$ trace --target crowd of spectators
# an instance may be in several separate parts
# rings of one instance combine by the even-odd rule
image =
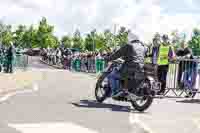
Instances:
[[[67,69],[73,71],[85,72],[92,73],[99,72],[103,70],[107,63],[104,60],[105,56],[109,56],[111,54],[107,52],[73,52],[69,49],[61,49],[57,48],[59,49],[43,49],[42,55],[42,59],[50,64],[59,66],[63,68],[63,69]]]

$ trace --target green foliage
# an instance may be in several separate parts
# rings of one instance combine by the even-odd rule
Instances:
[[[36,39],[37,37],[38,47],[42,48],[53,47],[59,46],[58,45],[58,39],[53,35],[54,29],[54,27],[48,24],[47,19],[43,17],[41,21],[39,23],[38,32],[37,30],[37,35]]]
[[[107,49],[108,48],[111,48],[116,46],[115,40],[115,36],[111,33],[111,31],[107,29],[107,30],[104,31],[104,35]]]
[[[193,31],[193,35],[191,40],[189,42],[189,46],[194,49],[200,49],[200,30],[198,29],[194,29]]]
[[[81,50],[83,49],[83,39],[82,38],[79,30],[77,30],[75,31],[72,41],[73,39],[73,46],[71,47]]]
[[[92,30],[85,38],[82,37],[80,32],[78,29],[74,32],[73,36],[63,36],[60,41],[53,33],[54,33],[54,26],[50,25],[45,17],[43,17],[39,23],[39,25],[34,27],[31,25],[32,26],[18,25],[18,26],[15,31],[12,30],[12,26],[11,25],[7,25],[3,23],[0,21],[0,43],[7,46],[11,44],[12,41],[16,46],[24,48],[45,48],[50,47],[54,48],[59,47],[59,43],[61,42],[65,48],[75,48],[80,50],[95,51],[104,51],[104,50],[108,51],[119,46],[121,46],[127,43],[128,39],[128,29],[125,28],[127,27],[120,27],[119,31],[115,35],[108,29],[107,29],[102,33],[97,32],[96,29]],[[195,50],[200,52],[200,29],[195,28],[193,31],[193,34],[191,39],[188,43],[191,48],[195,51]],[[172,38],[172,42],[177,48],[184,40],[185,42],[185,36],[184,34],[180,34],[177,30],[173,30],[171,34]],[[160,38],[160,34],[156,33],[154,37],[155,38]]]
[[[128,30],[124,27],[120,27],[120,31],[119,29],[118,36],[117,34],[115,41],[116,39],[116,44],[121,46],[122,45],[126,44],[128,41]]]
[[[63,47],[70,48],[72,47],[72,38],[69,36],[63,36],[61,40],[61,43],[65,46]]]
[[[14,32],[14,42],[17,47],[24,47],[24,43],[23,39],[25,39],[23,37],[26,31],[26,26],[22,25],[20,25],[16,28],[18,29]]]
[[[95,30],[94,30],[89,34],[87,35],[84,42],[85,50],[90,51],[102,51],[107,49],[106,42],[106,40],[103,34],[95,32],[97,31]]]
[[[106,40],[103,34],[98,34],[96,37],[95,41],[96,43],[96,49],[99,51],[107,51],[108,49],[108,47],[106,45]]]
[[[84,42],[84,49],[88,51],[93,51],[93,44],[94,42],[92,37],[91,34],[87,34],[87,35]]]
[[[10,25],[6,25],[2,24],[1,26],[3,26],[1,28],[3,29],[0,29],[0,35],[1,39],[0,39],[3,45],[8,46],[12,43],[13,39],[13,35],[12,30],[11,32],[12,26]]]
[[[32,25],[27,29],[26,29],[23,35],[21,45],[22,43],[21,47],[26,48],[36,48],[38,43],[37,40],[37,31]]]

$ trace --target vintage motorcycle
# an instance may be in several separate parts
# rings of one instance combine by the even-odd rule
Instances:
[[[147,65],[145,65],[144,78],[144,80],[140,82],[139,88],[133,89],[133,84],[131,89],[128,90],[128,94],[126,97],[122,97],[112,98],[114,100],[128,102],[130,102],[135,110],[142,112],[149,108],[151,105],[156,94],[160,89],[160,83],[156,80],[155,75],[156,75],[155,70],[156,69],[155,66],[151,67],[150,67]],[[107,77],[110,73],[116,69],[119,69],[121,66],[123,62],[122,60],[117,60],[115,61],[114,61],[102,72],[98,78],[96,85],[95,91],[95,95],[97,102],[101,103],[108,98],[113,97],[111,96],[112,92],[111,85]],[[132,79],[130,76],[129,83],[131,83],[136,77],[134,77],[134,73]],[[120,81],[120,89],[123,81],[119,79]]]

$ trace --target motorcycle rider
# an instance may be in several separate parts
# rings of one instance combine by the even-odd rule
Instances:
[[[118,72],[117,70],[116,70],[109,74],[108,78],[111,83],[112,92],[112,97],[125,96],[128,94],[128,89],[130,89],[128,79],[130,77],[134,74],[134,77],[137,77],[137,79],[134,78],[134,85],[130,87],[132,87],[137,88],[141,81],[144,77],[143,73],[144,61],[145,53],[147,50],[147,49],[144,45],[139,39],[136,35],[129,31],[128,36],[128,43],[124,45],[118,50],[108,57],[107,56],[106,61],[111,61],[121,58],[125,61],[124,62]],[[119,90],[119,84],[120,80],[122,80],[124,81],[123,85],[123,89]]]

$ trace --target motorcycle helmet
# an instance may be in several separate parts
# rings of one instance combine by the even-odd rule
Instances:
[[[128,42],[139,41],[139,37],[135,34],[131,32],[128,32]]]

